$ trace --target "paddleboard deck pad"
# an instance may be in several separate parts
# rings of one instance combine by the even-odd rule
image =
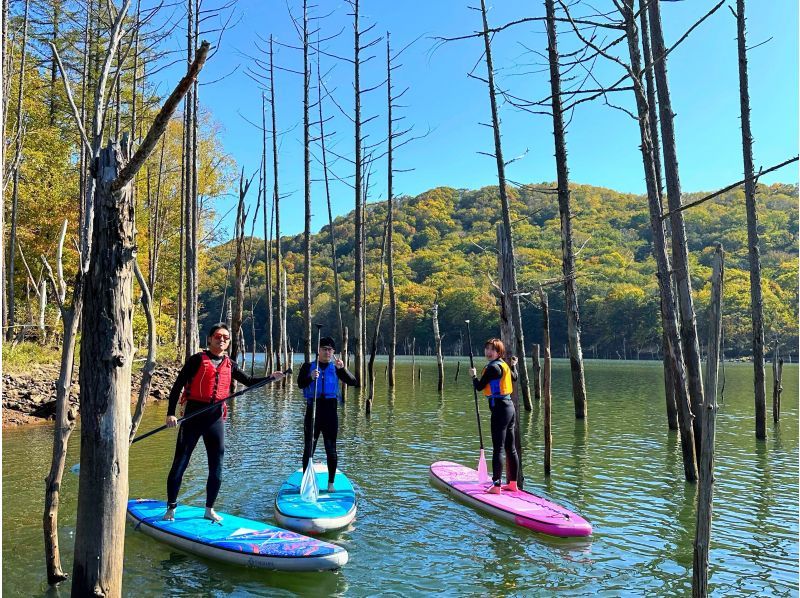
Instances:
[[[592,531],[590,523],[580,516],[546,499],[522,490],[512,492],[503,490],[500,494],[489,494],[485,492],[492,482],[480,483],[478,479],[478,471],[450,461],[439,461],[430,466],[430,475],[433,483],[459,500],[473,507],[490,513],[512,523],[542,533],[562,537],[583,537],[591,535]]]
[[[295,470],[281,486],[276,497],[274,509],[276,520],[280,525],[303,533],[316,534],[338,530],[346,527],[356,518],[357,502],[354,487],[345,474],[337,469],[334,480],[334,493],[327,493],[328,475],[327,466],[323,463],[314,463],[314,470],[319,491],[317,502],[310,502],[300,497],[300,489],[303,473],[302,469]]]
[[[260,522],[220,512],[221,522],[215,523],[203,518],[205,508],[183,505],[176,508],[174,521],[165,521],[161,519],[166,509],[166,502],[147,499],[128,500],[127,517],[136,529],[171,546],[196,555],[223,562],[250,567],[276,570],[299,571],[331,570],[341,568],[348,560],[348,553],[344,548]]]

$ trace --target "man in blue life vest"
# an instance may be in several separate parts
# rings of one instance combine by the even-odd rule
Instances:
[[[344,362],[335,356],[335,341],[330,337],[322,337],[319,342],[320,349],[317,361],[303,363],[298,375],[298,386],[302,390],[307,404],[304,421],[304,447],[302,464],[304,472],[321,433],[323,436],[328,468],[328,493],[334,492],[334,480],[338,462],[336,443],[338,431],[338,404],[340,400],[339,381],[349,386],[357,386],[356,377],[344,367]],[[316,410],[314,410],[313,403],[316,396]],[[312,418],[313,420],[313,440],[312,437]]]

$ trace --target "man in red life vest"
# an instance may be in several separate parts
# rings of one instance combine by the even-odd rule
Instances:
[[[170,393],[166,425],[174,428],[177,424],[176,409],[179,399],[185,406],[185,415],[207,408],[211,404],[223,401],[232,393],[234,381],[249,386],[267,379],[247,376],[226,353],[230,340],[230,332],[226,324],[220,323],[212,327],[208,336],[208,348],[189,357],[179,373]],[[197,443],[202,436],[206,448],[209,472],[206,488],[206,508],[204,517],[216,523],[222,519],[213,509],[221,484],[222,474],[222,460],[224,453],[224,421],[227,411],[227,403],[221,403],[218,407],[183,422],[178,433],[174,459],[167,480],[167,510],[163,516],[163,520],[173,520],[182,478]],[[268,377],[279,381],[284,374],[277,370]]]

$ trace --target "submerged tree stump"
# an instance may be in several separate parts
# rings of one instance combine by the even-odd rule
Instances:
[[[534,397],[536,401],[541,400],[541,374],[540,351],[540,345],[535,343],[532,347],[532,360],[534,380]]]
[[[721,343],[722,317],[722,291],[724,275],[724,257],[721,245],[717,244],[713,266],[711,299],[708,318],[709,324],[708,353],[702,423],[703,434],[698,472],[699,480],[697,507],[696,532],[694,546],[692,592],[694,597],[704,597],[708,595],[708,562],[713,506],[714,474],[714,456],[715,426],[717,407],[718,366]]]
[[[780,419],[781,399],[782,389],[782,374],[783,360],[779,355],[779,347],[777,343],[776,344],[773,355],[773,361],[772,365],[773,373],[773,418],[775,423],[778,423]]]

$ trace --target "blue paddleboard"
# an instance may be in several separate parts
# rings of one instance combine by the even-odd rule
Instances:
[[[147,499],[128,500],[128,520],[140,531],[174,547],[190,553],[227,563],[257,568],[293,571],[333,570],[343,566],[348,560],[348,553],[344,548],[263,523],[220,512],[222,522],[214,523],[203,518],[205,508],[181,505],[176,508],[174,521],[165,521],[161,519],[166,509],[166,502]]]
[[[334,493],[327,493],[328,481],[327,465],[315,462],[314,467],[319,494],[316,502],[305,501],[300,495],[300,487],[303,474],[302,469],[295,470],[280,487],[275,502],[275,518],[280,525],[305,533],[316,534],[346,528],[356,516],[357,502],[354,487],[345,474],[337,469],[334,480]]]

